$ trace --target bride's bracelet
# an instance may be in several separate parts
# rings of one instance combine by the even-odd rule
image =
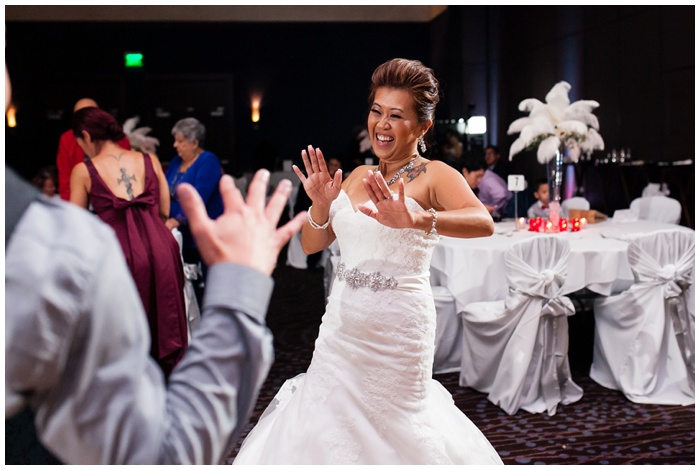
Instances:
[[[311,215],[311,212],[312,206],[310,206],[307,212],[307,219],[311,226],[315,229],[319,230],[323,230],[327,228],[330,222],[330,216],[326,223],[322,225],[320,225],[314,221]]]
[[[432,215],[432,224],[431,229],[430,231],[426,231],[425,234],[427,236],[433,235],[437,235],[436,225],[437,221],[437,212],[434,208],[430,208],[426,210]]]

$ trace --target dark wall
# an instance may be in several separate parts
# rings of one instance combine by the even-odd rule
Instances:
[[[169,130],[176,120],[186,116],[184,109],[188,106],[195,108],[192,114],[208,124],[208,148],[226,160],[228,172],[258,168],[271,159],[300,159],[300,150],[310,144],[320,147],[328,155],[346,153],[354,127],[365,123],[369,82],[373,68],[393,57],[409,57],[429,63],[430,39],[429,24],[421,23],[253,23],[220,24],[104,23],[11,23],[7,24],[6,60],[13,84],[13,97],[18,109],[18,128],[6,130],[6,160],[27,176],[41,166],[54,163],[58,135],[69,127],[73,103],[83,96],[93,96],[103,108],[112,112],[122,121],[136,114],[141,117],[140,126],[152,126],[161,142],[159,157],[166,162],[174,155]],[[216,120],[207,106],[187,105],[181,95],[201,95],[200,101],[207,100],[207,79],[216,87],[230,81],[230,110],[225,96],[219,100],[225,107],[223,119]],[[183,92],[174,84],[172,108],[155,113],[155,94],[163,95],[163,80],[179,78],[191,79],[192,85]],[[141,51],[144,55],[144,68],[137,72],[127,72],[122,63],[125,51]],[[250,119],[251,95],[262,92],[261,121],[254,127]],[[225,132],[231,134],[223,138],[217,134]]]
[[[451,119],[473,115],[487,115],[488,129],[484,144],[497,144],[507,158],[510,146],[517,136],[506,133],[511,121],[526,115],[517,109],[521,100],[533,97],[542,100],[555,83],[564,80],[571,83],[570,100],[591,99],[601,103],[596,112],[607,151],[629,147],[635,159],[655,162],[694,159],[694,59],[694,6],[450,6],[445,14],[433,21],[432,65],[442,78],[445,95],[442,112]],[[524,152],[514,157],[511,171],[524,174],[530,181],[544,175],[544,167],[537,162],[534,152]]]
[[[194,76],[198,81],[189,95],[206,80],[230,84],[230,98],[221,98],[226,106],[224,123],[210,124],[210,149],[228,161],[228,171],[260,167],[264,156],[298,159],[300,149],[311,143],[330,154],[346,154],[353,127],[364,124],[369,80],[373,69],[390,57],[418,58],[434,68],[445,94],[437,110],[438,119],[487,115],[489,128],[484,144],[498,144],[506,156],[515,137],[505,134],[510,122],[524,115],[517,109],[519,101],[533,96],[542,100],[551,87],[562,79],[572,84],[570,99],[594,99],[601,104],[596,111],[607,150],[628,146],[636,159],[655,161],[694,159],[694,6],[452,6],[430,23],[237,23],[233,24],[95,23],[8,23],[6,59],[13,80],[20,126],[6,132],[7,162],[25,161],[30,155],[33,168],[53,160],[58,136],[67,127],[73,102],[84,95],[94,95],[102,106],[124,119],[136,113],[142,116],[141,125],[150,125],[163,134],[160,156],[165,162],[173,155],[168,131],[183,110],[157,121],[151,100],[141,84],[148,77]],[[532,153],[522,153],[513,159],[513,170],[533,180],[544,172]],[[125,74],[122,54],[129,49],[145,53],[145,66],[141,77]],[[255,128],[250,121],[250,97],[255,92],[263,92],[262,120]]]

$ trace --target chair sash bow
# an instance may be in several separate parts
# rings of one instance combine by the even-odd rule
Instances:
[[[688,311],[686,300],[686,292],[694,280],[693,268],[694,260],[694,244],[686,246],[675,263],[667,263],[663,265],[646,251],[644,246],[638,242],[632,242],[629,248],[629,256],[632,269],[641,284],[651,287],[657,287],[662,289],[666,314],[672,321],[676,339],[683,358],[688,375],[688,383],[694,391],[694,315]],[[660,234],[660,243],[673,244],[673,239],[681,236],[677,231],[665,234]],[[678,242],[673,245],[683,246]]]

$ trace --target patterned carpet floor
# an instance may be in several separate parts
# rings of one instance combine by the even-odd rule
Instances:
[[[560,406],[554,416],[519,411],[511,417],[488,401],[485,394],[459,386],[459,373],[434,375],[452,395],[456,405],[477,425],[499,453],[505,464],[590,465],[629,464],[637,465],[660,464],[695,465],[695,406],[642,405],[630,402],[620,393],[600,386],[588,377],[592,339],[592,328],[590,311],[570,318],[570,360],[574,381],[584,389],[583,399],[573,404]],[[273,274],[276,283],[268,315],[268,324],[275,337],[275,362],[262,389],[252,417],[241,438],[247,434],[285,380],[307,370],[311,357],[325,303],[323,294],[322,271],[296,269],[280,265]],[[232,463],[240,443],[223,463]]]

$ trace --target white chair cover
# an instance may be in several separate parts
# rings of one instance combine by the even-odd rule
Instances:
[[[637,213],[640,219],[651,220],[664,223],[679,224],[681,216],[681,206],[680,202],[672,198],[663,196],[652,196],[650,197],[643,197],[634,199],[630,205],[630,209]]]
[[[562,287],[566,278],[569,258],[569,245],[567,240],[551,236],[543,236],[516,243],[505,254],[507,280],[510,290],[505,301],[471,303],[462,311],[463,335],[460,384],[488,394],[488,399],[511,415],[521,408],[532,413],[546,412],[550,415],[555,415],[558,403],[569,404],[581,399],[583,390],[572,381],[568,358],[568,326],[567,317],[576,313],[571,300],[562,295]]]
[[[568,213],[569,209],[590,210],[590,205],[589,201],[582,197],[573,197],[563,201],[561,204],[562,214],[567,218],[569,217]]]
[[[661,184],[659,183],[649,183],[642,191],[642,197],[661,196],[668,196],[670,193],[666,184],[666,183]]]
[[[460,370],[462,352],[462,322],[456,311],[455,299],[446,287],[442,286],[431,286],[437,315],[436,322],[435,351],[434,356],[433,373],[438,374],[456,372]]]
[[[190,341],[193,333],[196,329],[199,323],[201,316],[200,309],[197,300],[193,285],[193,281],[201,278],[203,274],[201,268],[198,264],[193,264],[185,263],[182,257],[182,248],[183,240],[182,233],[176,228],[172,228],[171,232],[178,243],[180,249],[184,272],[184,295],[188,332],[188,342]]]
[[[595,325],[594,357],[590,372],[591,378],[605,387],[622,391],[630,401],[641,403],[689,405],[694,402],[694,232],[665,231],[646,235],[632,241],[628,249],[629,262],[635,276],[635,282],[626,292],[594,301]]]
[[[290,240],[287,247],[287,256],[286,265],[299,269],[307,269],[307,256],[302,247],[301,242],[301,235],[298,231]]]

